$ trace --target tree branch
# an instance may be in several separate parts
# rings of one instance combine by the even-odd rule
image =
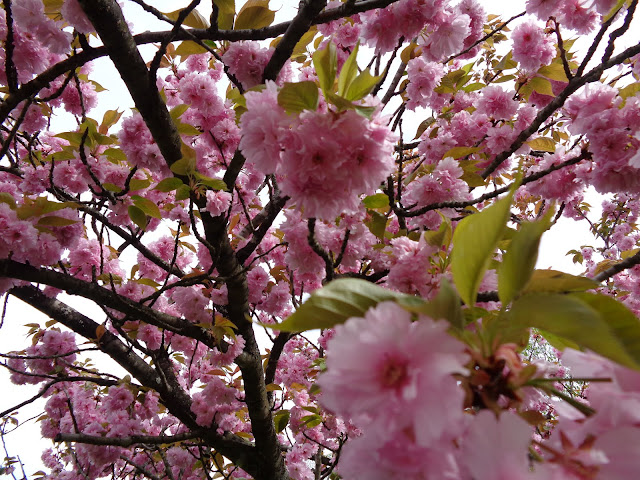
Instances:
[[[285,33],[276,48],[264,71],[263,78],[263,82],[270,80],[275,81],[280,71],[293,52],[294,47],[300,39],[309,29],[312,25],[314,20],[327,4],[327,0],[301,0],[298,13],[295,17],[289,24]]]

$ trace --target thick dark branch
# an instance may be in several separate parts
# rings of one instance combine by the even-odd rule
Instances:
[[[128,28],[126,21],[118,4],[112,0],[79,0],[80,4],[95,28],[107,50],[110,58],[119,72],[131,95],[137,108],[144,120],[167,163],[170,166],[182,157],[180,136],[165,104],[156,88],[150,89],[150,74],[143,59],[138,50],[136,42]],[[173,35],[172,31],[167,35]]]
[[[497,155],[490,165],[486,169],[482,174],[482,178],[486,178],[498,168],[500,164],[520,148],[531,135],[537,132],[538,128],[552,115],[563,106],[568,97],[580,88],[585,85],[599,80],[605,70],[620,64],[628,58],[640,53],[640,43],[629,48],[593,69],[588,73],[581,77],[575,77],[571,79],[563,91],[558,94],[546,107],[539,111],[536,117],[529,127],[523,130],[509,148],[505,151]]]
[[[59,300],[46,296],[36,287],[27,286],[11,288],[10,293],[87,339],[96,342],[99,348],[124,368],[145,387],[155,390],[160,394],[163,403],[171,413],[207,443],[254,476],[257,470],[255,463],[253,447],[243,439],[229,433],[222,435],[217,434],[215,425],[210,429],[203,430],[195,421],[195,417],[191,410],[191,398],[181,389],[171,388],[157,372],[108,330],[101,329],[99,324]],[[98,330],[101,330],[100,338],[96,339]]]
[[[275,219],[286,203],[289,198],[288,196],[275,196],[272,200],[267,203],[261,212],[256,215],[251,222],[254,226],[259,225],[249,242],[237,252],[238,261],[243,264],[255,250],[261,242]],[[240,235],[242,237],[249,234],[243,230]]]
[[[213,217],[205,211],[201,212],[207,242],[215,247],[217,260],[215,265],[221,276],[225,278],[228,292],[227,314],[230,321],[234,323],[245,341],[244,353],[235,360],[241,370],[245,393],[245,400],[251,423],[251,430],[255,440],[256,451],[254,460],[258,463],[259,474],[252,474],[258,480],[284,480],[289,479],[278,440],[266,388],[261,353],[256,340],[249,314],[248,289],[246,270],[239,261],[230,243],[226,228],[226,221],[220,217]]]
[[[59,433],[54,439],[55,442],[72,442],[85,444],[109,446],[130,447],[137,444],[141,444],[158,445],[176,443],[200,437],[198,433],[189,432],[189,433],[178,434],[170,436],[157,436],[135,435],[117,438],[111,437],[102,437],[83,434],[79,434]]]
[[[608,44],[602,57],[601,62],[606,62],[610,58],[613,53],[615,46],[615,40],[622,36],[629,29],[631,21],[635,12],[638,2],[638,0],[633,0],[629,6],[627,12],[625,19],[622,26],[621,26],[610,34]]]
[[[161,386],[161,380],[157,373],[141,358],[132,351],[114,335],[99,324],[59,300],[44,295],[38,288],[29,286],[11,288],[10,294],[16,297],[69,328],[86,339],[96,341],[99,348],[112,358],[136,378],[143,385],[158,390]],[[102,331],[100,336],[98,331]]]
[[[632,256],[625,259],[605,270],[593,277],[593,280],[600,282],[604,281],[623,271],[636,265],[640,264],[640,251]]]
[[[295,18],[290,22],[288,27],[280,42],[278,43],[272,56],[264,70],[263,81],[271,80],[275,81],[280,71],[293,52],[295,46],[300,39],[309,29],[312,25],[314,20],[327,4],[327,0],[301,0],[299,6],[299,11]]]
[[[331,259],[328,254],[317,241],[315,234],[316,219],[311,217],[308,221],[308,232],[307,241],[312,250],[319,256],[321,257],[325,265],[325,281],[327,282],[332,280],[334,275],[334,263]]]
[[[91,300],[100,305],[104,305],[131,317],[184,336],[196,339],[208,346],[212,347],[216,345],[216,340],[208,331],[197,326],[186,320],[154,310],[116,293],[97,284],[88,282],[53,270],[43,269],[6,259],[0,261],[0,277],[13,278],[52,286],[65,291],[72,295],[77,295]],[[95,330],[92,335],[86,338],[96,338]]]
[[[5,12],[7,33],[6,32],[5,49],[5,68],[8,87],[10,92],[14,92],[18,87],[18,82],[17,71],[13,59],[15,47],[14,40],[14,29],[12,12],[11,7],[11,0],[4,0],[3,4]]]

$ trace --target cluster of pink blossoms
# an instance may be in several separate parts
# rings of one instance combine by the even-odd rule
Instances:
[[[593,162],[591,170],[582,172],[585,182],[591,184],[601,193],[612,192],[623,192],[636,193],[640,192],[640,177],[637,172],[640,167],[640,96],[628,97],[624,102],[616,88],[599,83],[586,85],[581,92],[571,97],[565,104],[564,112],[571,120],[569,127],[571,133],[577,135],[585,135],[589,142],[590,150],[593,154]]]
[[[564,27],[576,31],[581,34],[585,34],[591,31],[599,24],[600,18],[610,12],[612,8],[616,5],[616,0],[527,0],[526,5],[526,12],[535,15],[541,20],[546,21],[553,16]]]
[[[449,5],[449,0],[401,0],[385,8],[360,14],[361,28],[361,37],[366,44],[381,52],[391,51],[396,47],[401,37],[408,39],[418,37],[418,42],[423,48],[423,54],[428,60],[439,61],[466,48],[470,48],[481,35],[485,17],[484,10],[476,0],[464,0],[455,6]],[[468,55],[473,56],[475,52],[469,52]]]
[[[246,93],[247,112],[242,116],[240,125],[242,134],[240,148],[247,159],[255,165],[256,169],[265,174],[276,174],[283,194],[290,196],[307,218],[316,217],[329,220],[344,212],[355,211],[359,204],[361,194],[372,193],[394,168],[393,153],[394,135],[378,113],[370,120],[352,110],[338,112],[330,110],[304,111],[299,114],[288,115],[278,103],[278,92],[275,83],[269,83],[264,91]]]
[[[548,65],[556,55],[556,50],[551,36],[544,31],[545,30],[533,21],[529,20],[520,24],[515,27],[511,36],[513,43],[513,59],[518,62],[521,68],[528,72],[534,72],[544,65]]]
[[[513,410],[507,410],[508,401],[505,397],[502,412],[464,410],[464,389],[452,374],[466,374],[469,359],[464,345],[446,332],[448,324],[422,315],[412,322],[411,314],[393,302],[384,302],[369,310],[363,318],[353,318],[335,328],[335,335],[328,341],[327,371],[317,379],[323,391],[319,402],[328,410],[355,424],[362,432],[348,441],[342,452],[338,472],[347,479],[484,480],[506,479],[555,480],[601,479],[624,480],[634,478],[640,468],[640,461],[634,452],[640,440],[640,374],[597,356],[568,349],[561,357],[575,377],[612,379],[611,383],[592,383],[586,391],[587,404],[598,412],[588,417],[559,400],[553,401],[554,415],[558,415],[558,422],[549,435],[538,432]],[[540,396],[533,388],[522,390],[524,405],[545,410],[550,407],[535,400]],[[514,358],[504,368],[522,369],[521,360],[515,358],[511,346],[501,346],[503,359]],[[550,372],[549,366],[539,362],[537,370]],[[537,453],[535,463],[528,455],[532,447]]]
[[[363,318],[352,318],[336,328],[335,335],[328,343],[327,371],[317,379],[323,391],[320,401],[325,408],[355,423],[363,432],[362,436],[350,439],[344,448],[338,470],[341,475],[350,479],[459,479],[494,480],[498,478],[529,478],[527,451],[532,429],[514,413],[504,412],[498,420],[490,411],[475,415],[465,414],[463,408],[464,392],[452,374],[466,374],[465,366],[469,360],[464,344],[447,333],[448,324],[422,315],[413,323],[410,314],[393,302],[385,302],[368,311]],[[491,444],[479,441],[480,437],[495,439]]]

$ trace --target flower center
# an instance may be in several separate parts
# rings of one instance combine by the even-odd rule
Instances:
[[[379,374],[380,374],[380,381],[383,386],[387,388],[399,389],[407,383],[408,379],[407,359],[395,357],[387,354],[384,361],[381,366]]]

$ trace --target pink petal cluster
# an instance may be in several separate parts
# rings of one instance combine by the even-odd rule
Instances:
[[[241,129],[243,136],[240,142],[240,148],[247,159],[255,164],[257,169],[265,174],[274,173],[281,178],[280,185],[282,192],[291,197],[306,218],[331,219],[343,212],[355,211],[359,203],[359,195],[373,192],[393,169],[393,144],[394,136],[377,113],[371,121],[353,110],[339,112],[306,110],[297,115],[287,115],[277,102],[277,91],[274,84],[270,84],[263,92],[247,92],[246,97],[248,110],[241,118]]]
[[[410,110],[414,110],[419,107],[429,107],[438,94],[433,91],[439,84],[445,73],[444,66],[440,63],[427,61],[422,57],[416,57],[410,61],[407,67],[407,71],[409,82],[407,89],[407,94],[408,100],[405,107]]]
[[[462,407],[463,393],[451,374],[464,372],[467,359],[463,344],[446,333],[448,326],[445,321],[435,321],[428,317],[420,315],[418,321],[412,322],[410,313],[393,302],[383,302],[366,312],[364,318],[350,318],[345,324],[337,326],[335,335],[328,343],[327,371],[320,376],[318,382],[322,389],[321,403],[328,410],[355,421],[369,432],[378,432],[385,436],[392,432],[409,431],[419,445],[429,446],[455,431],[463,418]]]
[[[542,65],[547,65],[552,61],[556,54],[556,50],[552,39],[549,34],[545,33],[544,29],[531,20],[518,24],[511,36],[513,43],[513,59],[520,64],[521,68],[526,71],[533,72],[537,71]]]

